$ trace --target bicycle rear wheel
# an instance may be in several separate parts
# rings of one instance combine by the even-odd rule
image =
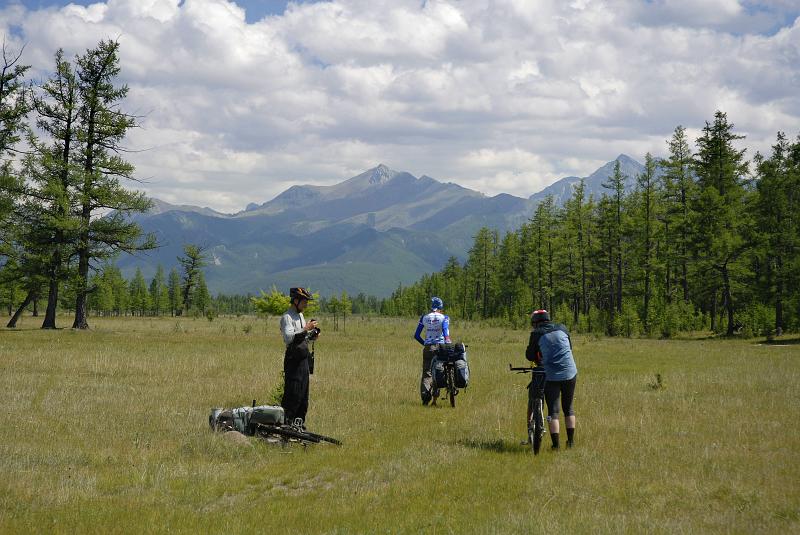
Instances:
[[[538,398],[533,401],[532,423],[529,427],[530,441],[534,455],[538,455],[541,447],[544,430],[544,421],[542,407],[542,400]]]
[[[265,438],[269,436],[274,436],[279,437],[284,440],[296,440],[302,442],[303,444],[318,443],[322,440],[312,434],[290,428],[289,426],[273,426],[257,425],[256,432],[257,435]]]

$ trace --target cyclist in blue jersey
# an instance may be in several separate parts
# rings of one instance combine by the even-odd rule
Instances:
[[[526,352],[526,358],[544,366],[546,375],[545,399],[548,410],[548,418],[553,450],[559,450],[559,397],[561,397],[561,407],[564,413],[567,432],[567,448],[573,447],[576,420],[573,404],[573,400],[577,376],[577,369],[572,352],[571,341],[566,326],[552,322],[547,310],[537,310],[531,315],[532,330]]]
[[[420,392],[423,405],[428,405],[432,399],[434,405],[439,394],[438,389],[433,390],[433,379],[431,371],[431,363],[434,356],[433,346],[451,342],[449,332],[449,317],[442,312],[444,307],[443,301],[438,297],[431,297],[431,312],[422,316],[417,327],[414,337],[424,347],[423,351],[422,374],[420,385]]]

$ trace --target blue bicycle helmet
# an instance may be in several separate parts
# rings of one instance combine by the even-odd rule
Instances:
[[[444,304],[441,298],[437,297],[432,297],[431,302],[431,309],[434,310],[441,310],[444,308]]]

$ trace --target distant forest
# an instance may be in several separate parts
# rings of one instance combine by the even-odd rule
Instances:
[[[425,311],[431,295],[444,298],[447,312],[455,318],[484,319],[522,327],[533,309],[545,308],[575,331],[628,336],[670,336],[683,331],[708,330],[729,335],[776,335],[800,329],[800,137],[792,141],[780,131],[769,155],[755,154],[749,160],[727,115],[719,110],[692,145],[681,125],[667,142],[670,155],[662,161],[647,154],[644,173],[625,178],[618,163],[600,198],[588,197],[581,182],[563,207],[549,198],[539,204],[526,225],[503,236],[486,227],[478,232],[465,263],[451,257],[444,268],[382,300],[362,294],[320,300],[321,311],[413,316]],[[158,247],[153,236],[145,235],[127,215],[148,210],[152,204],[142,193],[124,188],[123,181],[135,181],[122,143],[128,130],[137,126],[137,117],[120,109],[129,88],[119,83],[119,43],[105,40],[70,62],[57,50],[52,75],[37,85],[24,80],[29,67],[21,64],[22,52],[13,53],[3,46],[0,62],[0,305],[8,310],[11,328],[26,309],[39,314],[39,301],[45,301],[42,328],[55,328],[58,310],[74,312],[73,328],[87,328],[89,314],[184,315],[248,314],[260,309],[250,296],[210,296],[203,277],[204,251],[189,243],[168,275],[161,266],[149,284],[139,272],[128,282],[112,262],[121,253],[134,253]],[[636,180],[633,192],[625,188],[626,179]]]
[[[800,137],[793,142],[780,132],[769,156],[756,153],[750,162],[737,142],[743,138],[720,110],[691,147],[684,128],[678,125],[668,142],[669,156],[663,160],[646,155],[645,170],[635,178],[621,175],[618,161],[614,173],[604,185],[607,191],[599,199],[586,196],[581,182],[563,207],[555,205],[551,197],[540,204],[527,224],[502,236],[487,227],[479,230],[464,265],[451,257],[444,269],[397,291],[383,303],[382,313],[392,315],[413,315],[423,310],[431,294],[444,298],[447,314],[459,318],[494,318],[516,327],[526,323],[532,309],[545,308],[574,331],[629,336],[669,336],[685,331],[708,330],[729,335],[775,335],[800,329]],[[626,177],[635,180],[635,189],[627,194],[624,187]]]

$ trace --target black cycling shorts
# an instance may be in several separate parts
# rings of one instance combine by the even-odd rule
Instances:
[[[557,418],[559,414],[559,409],[558,405],[559,397],[561,397],[561,407],[566,417],[574,415],[573,400],[576,383],[577,375],[571,379],[564,381],[546,381],[545,388],[545,398],[548,410],[548,417]]]

